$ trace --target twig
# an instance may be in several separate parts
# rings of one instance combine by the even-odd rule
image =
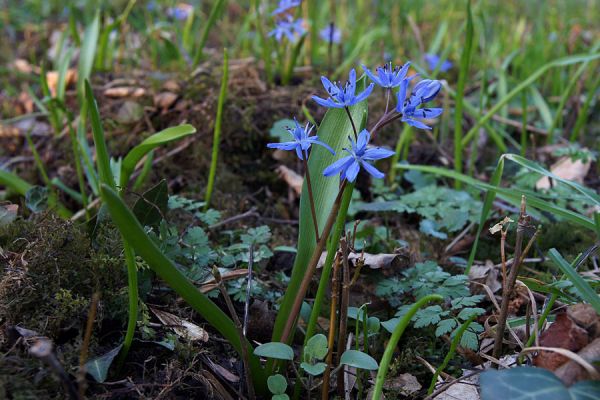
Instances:
[[[32,355],[47,364],[52,371],[59,376],[64,389],[68,394],[70,399],[75,400],[83,399],[83,397],[79,397],[78,393],[73,383],[53,352],[53,346],[51,341],[47,338],[41,337],[30,347],[29,352]]]
[[[329,400],[331,369],[333,358],[333,350],[335,338],[337,319],[336,321],[337,308],[337,304],[339,292],[339,270],[341,255],[342,254],[338,251],[335,257],[332,274],[333,273],[331,286],[332,294],[330,310],[330,318],[328,340],[328,347],[329,349],[326,360],[327,366],[323,376],[322,393],[322,400]]]
[[[341,361],[341,355],[344,353],[346,346],[347,314],[349,302],[350,276],[350,271],[348,257],[348,252],[349,254],[347,239],[345,236],[340,239],[340,243],[342,263],[342,283],[340,303],[339,313],[339,317],[338,348],[336,363],[339,365]],[[342,369],[342,373],[338,374],[337,379],[337,384],[338,396],[344,396],[344,372]]]
[[[95,292],[93,295],[90,307],[81,349],[79,363],[79,370],[77,376],[77,380],[80,398],[84,398],[86,389],[85,380],[86,369],[85,364],[87,360],[90,341],[97,309],[97,305],[100,297],[100,292]]]
[[[231,315],[239,334],[242,353],[243,367],[247,389],[248,397],[249,399],[254,400],[255,398],[254,388],[252,384],[251,374],[247,344],[243,330],[243,328],[230,297],[224,285],[218,268],[215,266],[212,270],[213,275],[218,285],[218,287],[226,303],[228,310]]]

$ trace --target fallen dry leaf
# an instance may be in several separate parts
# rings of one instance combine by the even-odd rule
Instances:
[[[352,253],[348,255],[348,260],[355,266],[357,261],[362,256],[364,259],[364,265],[372,269],[393,268],[403,268],[402,257],[398,254],[374,254],[366,253],[362,254]],[[316,267],[321,269],[325,262],[327,256],[327,252],[323,252]]]
[[[179,96],[177,94],[170,92],[163,92],[156,94],[154,97],[154,103],[155,107],[165,110],[171,107],[175,102]]]
[[[248,269],[240,269],[226,272],[221,275],[221,279],[224,281],[244,277],[248,275]],[[212,278],[203,282],[199,289],[201,292],[205,294],[217,288],[216,279]]]
[[[587,371],[577,362],[570,360],[555,370],[555,374],[567,385],[571,385],[576,382],[589,379],[590,377]],[[593,363],[599,359],[600,359],[600,338],[598,338],[580,350],[577,354],[589,363]],[[596,367],[597,371],[598,367]]]
[[[130,97],[134,98],[138,98],[143,96],[146,94],[146,90],[144,88],[136,87],[124,86],[126,87],[117,87],[109,88],[104,91],[104,95],[107,97],[116,98]]]
[[[185,320],[173,314],[150,307],[149,308],[165,326],[172,328],[177,335],[192,341],[201,341],[206,342],[210,339],[208,333],[202,328],[195,324]]]
[[[287,167],[282,165],[280,165],[276,170],[280,178],[282,178],[294,191],[298,195],[300,195],[302,191],[303,181],[303,177],[298,174],[294,171]]]
[[[555,175],[561,178],[574,181],[579,183],[583,183],[583,179],[589,172],[591,164],[591,159],[584,163],[580,160],[573,161],[570,157],[566,156],[559,159],[556,163],[551,166],[550,171]],[[550,180],[548,177],[544,176],[536,182],[536,189],[548,189],[551,187]]]
[[[589,340],[587,331],[576,324],[567,313],[562,313],[557,315],[555,322],[540,335],[540,346],[545,347],[553,347],[566,349],[575,352],[577,352],[588,344]],[[533,358],[534,365],[553,371],[570,359],[556,352],[540,351],[537,356]]]
[[[53,97],[55,97],[57,93],[57,89],[59,76],[59,71],[48,71],[46,74],[46,78],[48,85],[48,87]],[[65,83],[66,87],[74,83],[77,79],[77,69],[68,69],[65,78]]]

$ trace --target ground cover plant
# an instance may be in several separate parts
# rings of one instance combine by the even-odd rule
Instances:
[[[594,1],[337,1],[290,0],[272,1],[48,1],[3,2],[0,13],[0,161],[0,397],[12,399],[179,399],[403,398],[409,399],[600,398],[600,286],[598,262],[600,243],[599,115],[600,5]]]

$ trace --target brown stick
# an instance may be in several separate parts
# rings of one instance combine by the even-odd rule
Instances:
[[[337,303],[339,291],[339,268],[341,255],[339,251],[336,255],[333,267],[332,284],[331,283],[332,296],[330,310],[330,318],[328,338],[328,345],[329,351],[326,359],[327,367],[324,373],[322,388],[322,400],[329,400],[331,368],[333,360],[333,350],[334,346],[337,320],[336,321],[337,307]]]
[[[79,397],[83,399],[85,395],[86,388],[85,379],[86,370],[85,365],[88,355],[89,346],[93,328],[93,324],[96,316],[97,306],[101,294],[97,292],[93,294],[87,321],[80,354],[79,363],[79,370],[77,374],[77,380],[79,393]]]
[[[337,365],[340,365],[341,356],[344,352],[346,347],[347,313],[349,302],[350,274],[348,256],[349,253],[347,240],[345,236],[341,238],[340,242],[342,261],[342,274],[343,278],[339,313],[340,315],[338,339],[338,348],[336,360]],[[339,396],[344,396],[344,372],[343,368],[337,376],[337,390]]]
[[[249,399],[254,400],[255,398],[254,388],[252,384],[252,380],[250,367],[248,350],[242,324],[235,310],[234,306],[221,278],[218,268],[215,266],[212,271],[221,293],[226,303],[228,310],[231,315],[239,334],[241,346],[244,372],[248,396]]]
[[[280,341],[284,343],[288,342],[292,330],[295,325],[303,300],[308,290],[311,280],[315,273],[317,265],[330,233],[337,216],[341,203],[342,196],[346,185],[345,179],[340,187],[339,192],[334,202],[329,216],[320,238],[309,262],[304,276],[291,309],[289,317],[286,322]]]
[[[502,352],[503,341],[510,299],[518,274],[519,269],[538,234],[539,229],[529,241],[524,251],[522,251],[522,245],[525,230],[529,227],[529,217],[526,213],[526,200],[524,195],[522,197],[520,213],[517,230],[514,257],[515,262],[511,268],[506,284],[503,288],[501,308],[496,327],[496,333],[493,354],[494,358],[499,359]]]

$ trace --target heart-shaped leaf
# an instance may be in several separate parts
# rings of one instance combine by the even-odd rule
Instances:
[[[341,364],[347,365],[355,368],[369,370],[378,370],[378,363],[374,358],[367,354],[363,352],[355,350],[346,350],[342,355],[340,361]]]
[[[293,360],[294,355],[293,350],[289,345],[283,343],[277,342],[269,342],[259,346],[254,350],[254,354],[258,356],[269,358],[285,360]]]

